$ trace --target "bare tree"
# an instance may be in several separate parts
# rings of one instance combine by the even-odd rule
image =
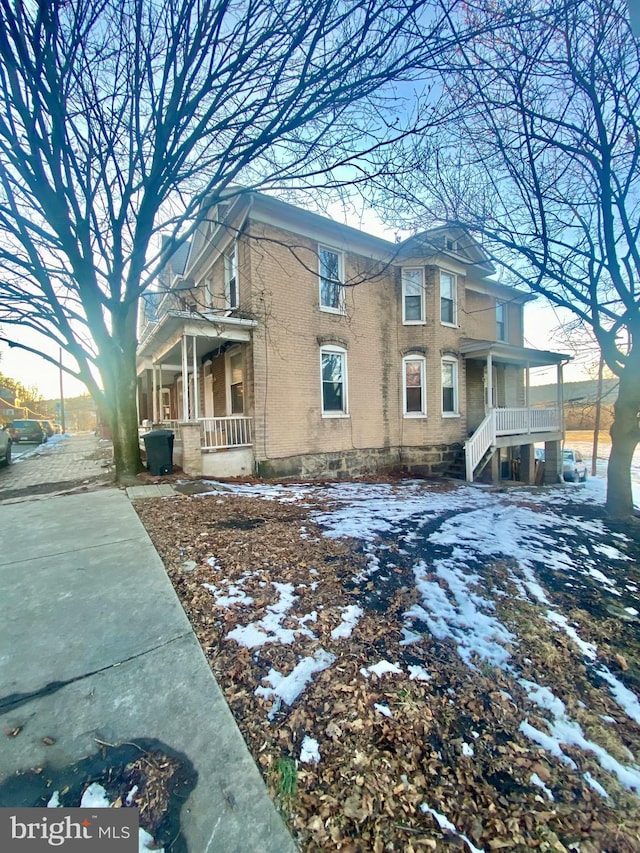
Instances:
[[[164,261],[197,227],[200,214],[233,185],[265,189],[286,185],[304,188],[362,180],[373,165],[372,153],[408,130],[406,115],[390,84],[423,80],[452,38],[441,4],[416,0],[382,3],[371,0],[83,0],[0,0],[0,315],[9,343],[46,354],[46,344],[17,343],[10,328],[25,327],[68,351],[79,365],[73,374],[84,382],[112,427],[116,471],[121,480],[141,470],[137,438],[135,353],[137,301]]]
[[[640,437],[640,176],[640,48],[630,29],[625,0],[554,0],[543,4],[528,0],[519,6],[527,25],[491,27],[491,22],[505,23],[502,7],[491,0],[481,0],[467,8],[465,19],[453,21],[454,27],[468,27],[469,21],[484,34],[460,46],[447,62],[440,103],[433,111],[447,118],[447,127],[408,150],[411,179],[396,184],[396,218],[424,222],[425,215],[462,223],[481,239],[490,256],[500,262],[513,280],[546,297],[553,305],[570,310],[578,322],[593,331],[608,369],[620,379],[608,472],[607,512],[614,517],[633,513],[630,465]],[[384,189],[389,209],[388,180]]]

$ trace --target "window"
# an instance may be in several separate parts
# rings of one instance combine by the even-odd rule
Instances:
[[[344,295],[342,281],[342,254],[325,247],[319,247],[320,304],[322,310],[342,313],[344,309]]]
[[[457,325],[456,285],[456,276],[450,273],[440,272],[440,290],[441,320],[442,324]]]
[[[238,305],[238,281],[237,258],[237,246],[235,243],[233,247],[225,256],[225,307],[229,309],[235,309]]]
[[[229,415],[244,414],[244,394],[243,371],[243,356],[241,351],[228,353],[227,359],[228,395],[227,402]]]
[[[321,355],[322,416],[339,416],[348,414],[347,385],[346,351],[337,346],[322,347]]]
[[[506,316],[506,305],[502,302],[496,302],[496,339],[499,341],[507,341]]]
[[[448,416],[458,415],[458,361],[449,357],[442,360],[441,372],[442,392],[442,411],[443,415]]]
[[[426,416],[425,369],[425,357],[416,355],[410,355],[403,358],[404,412],[405,417],[422,417]]]
[[[423,324],[425,320],[424,277],[424,272],[422,268],[402,268],[403,324]]]
[[[213,307],[214,303],[214,287],[213,282],[211,278],[206,278],[204,283],[205,285],[205,293],[204,298],[206,307]]]

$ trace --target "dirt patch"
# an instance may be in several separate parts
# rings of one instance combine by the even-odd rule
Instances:
[[[290,504],[222,493],[139,502],[135,507],[155,544],[216,677],[273,796],[304,853],[447,850],[570,851],[590,853],[637,853],[640,849],[640,817],[637,797],[604,775],[593,753],[566,746],[571,761],[559,760],[523,735],[523,719],[545,732],[550,724],[547,712],[533,707],[522,684],[528,678],[563,696],[568,713],[619,762],[633,765],[640,752],[640,726],[622,712],[602,681],[595,680],[575,646],[545,618],[548,606],[519,598],[510,561],[487,557],[472,564],[480,582],[494,593],[495,613],[513,633],[510,668],[501,669],[477,657],[465,665],[450,638],[439,638],[417,617],[412,626],[420,642],[410,642],[402,629],[402,615],[420,603],[413,576],[416,565],[446,561],[452,547],[424,543],[442,520],[410,519],[400,531],[379,536],[371,546],[328,537],[313,519],[330,505],[331,487]],[[611,672],[624,681],[631,673],[638,649],[638,624],[614,620],[597,602],[597,578],[584,565],[571,576],[547,575],[549,594],[585,638],[596,643]],[[291,704],[276,701],[271,691],[276,675],[291,676],[303,660],[317,660],[321,650],[334,661],[308,681],[302,696]],[[253,623],[268,633],[275,618],[292,641],[241,646],[236,632]],[[351,606],[362,612],[348,640],[341,639],[336,627]],[[638,575],[636,545],[627,543],[629,559],[618,571]],[[319,745],[320,761],[302,759],[309,736]],[[393,662],[398,671],[376,672],[380,661]],[[604,797],[595,786],[605,780],[609,794]],[[455,825],[455,832],[439,819],[444,815]],[[610,529],[610,546],[621,542]],[[438,575],[425,574],[437,589]],[[586,555],[608,558],[593,548]],[[566,541],[567,548],[585,544]]]

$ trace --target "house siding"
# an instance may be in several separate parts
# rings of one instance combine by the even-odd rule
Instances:
[[[313,474],[322,471],[351,473],[399,466],[430,471],[442,470],[451,458],[450,446],[460,443],[466,431],[465,366],[457,348],[461,330],[440,323],[439,266],[424,266],[426,322],[420,325],[403,325],[400,269],[391,266],[379,275],[377,260],[344,250],[345,280],[365,280],[346,289],[343,315],[320,310],[317,246],[341,249],[325,239],[312,240],[260,223],[251,223],[249,245],[250,312],[260,322],[254,334],[252,353],[254,440],[256,459],[261,472]],[[347,358],[348,416],[323,418],[320,376],[320,351],[323,343],[343,347]],[[403,356],[413,351],[426,356],[426,418],[406,418],[403,413]],[[442,417],[441,360],[444,354],[458,357],[459,417]],[[465,305],[464,276],[458,275],[458,313],[462,317]],[[419,265],[420,259],[402,260],[404,266]],[[295,255],[286,247],[295,244]],[[366,281],[367,268],[374,272]]]
[[[253,419],[253,453],[257,471],[264,476],[344,476],[390,469],[433,474],[444,471],[469,435],[484,418],[486,360],[462,357],[461,340],[496,341],[496,293],[509,295],[507,290],[489,281],[477,255],[469,259],[444,251],[444,244],[412,238],[399,248],[319,217],[297,216],[290,206],[257,200],[235,214],[234,222],[214,228],[199,241],[181,281],[193,281],[192,290],[171,295],[167,303],[199,315],[199,366],[211,360],[211,379],[205,384],[204,369],[199,374],[199,417],[205,414],[205,389],[212,389],[207,414],[230,416],[227,391],[230,353],[242,352],[245,414]],[[340,347],[346,355],[347,414],[322,415],[321,350],[323,346]],[[345,280],[343,312],[327,311],[320,306],[319,246],[341,253]],[[424,322],[403,321],[402,267],[420,268],[424,275]],[[424,411],[405,413],[404,359],[412,355],[424,358]],[[495,405],[524,405],[522,368],[496,366]],[[443,413],[442,360],[454,360],[457,366],[457,411]],[[456,315],[453,324],[441,321],[440,272],[453,274],[456,284]],[[225,300],[225,255],[236,245],[238,304],[231,310]],[[522,345],[522,296],[506,302],[508,342]],[[163,352],[172,348],[174,365],[181,334],[193,335],[186,320],[181,332],[166,339]],[[178,374],[172,375],[172,403],[176,407]]]

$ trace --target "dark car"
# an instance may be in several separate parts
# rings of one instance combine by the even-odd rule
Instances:
[[[11,461],[11,452],[12,440],[10,435],[6,428],[2,428],[0,431],[0,464],[8,466]]]
[[[6,428],[13,442],[17,443],[21,441],[28,442],[36,442],[40,444],[46,442],[47,438],[46,432],[38,420],[14,420],[8,424]]]
[[[48,437],[52,437],[54,434],[54,430],[50,422],[46,420],[42,420],[44,421],[40,421],[41,425],[46,433]]]

